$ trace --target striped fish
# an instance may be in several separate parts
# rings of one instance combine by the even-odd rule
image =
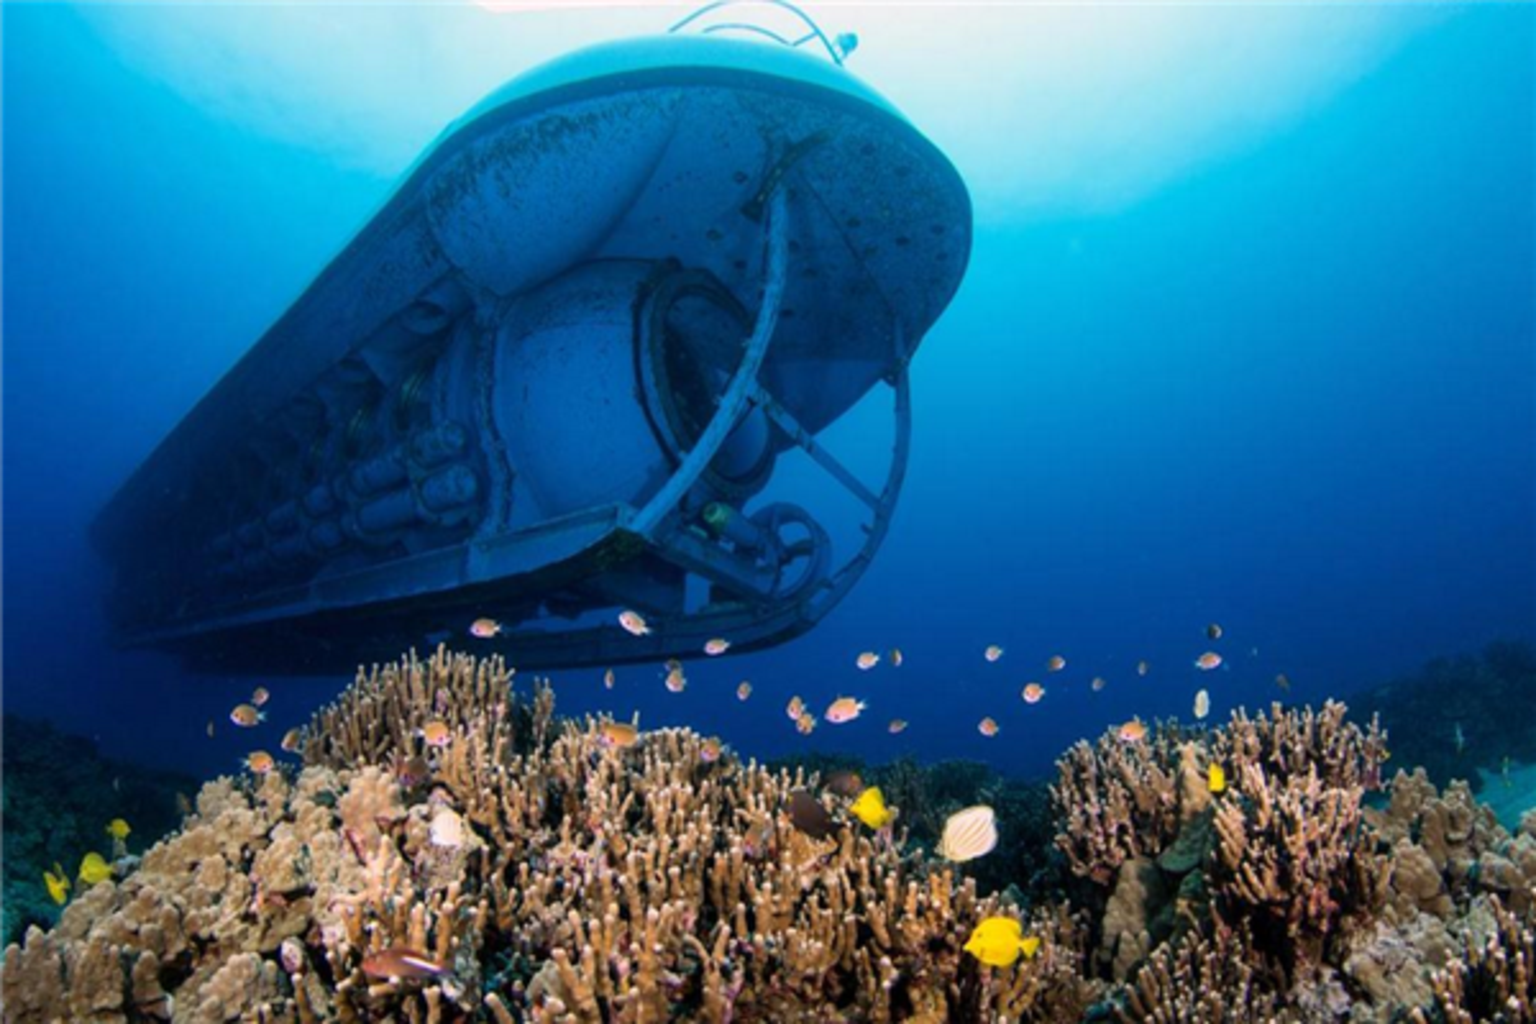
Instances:
[[[994,849],[998,840],[994,810],[987,805],[977,805],[954,813],[946,821],[938,849],[939,854],[946,859],[957,863],[971,860],[985,855]]]

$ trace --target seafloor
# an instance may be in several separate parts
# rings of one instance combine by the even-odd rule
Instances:
[[[302,733],[302,768],[207,783],[178,832],[114,865],[114,878],[78,890],[51,931],[35,926],[4,954],[5,1021],[534,1021],[609,1022],[712,1021],[1526,1021],[1536,1019],[1536,816],[1510,830],[1460,782],[1438,790],[1423,771],[1391,773],[1383,731],[1347,720],[1342,704],[1237,715],[1218,729],[1161,725],[1134,742],[1113,734],[1068,750],[1048,796],[964,765],[936,771],[900,764],[866,773],[902,811],[893,834],[872,831],[848,812],[859,783],[827,786],[823,771],[743,761],[685,729],[629,734],[605,722],[560,720],[547,686],[514,700],[503,663],[440,652],[427,663],[411,658],[364,676]],[[996,807],[1003,839],[989,856],[955,865],[931,852],[946,815],[973,800]],[[978,922],[997,914],[1017,919],[1040,946],[1007,966],[986,966],[964,948]],[[447,742],[427,748],[420,730],[435,719],[448,725]],[[816,794],[829,818],[808,814],[796,790]]]

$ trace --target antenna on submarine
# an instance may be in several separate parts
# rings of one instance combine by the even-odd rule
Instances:
[[[738,32],[764,37],[794,50],[813,41],[820,43],[834,62],[840,67],[859,45],[857,33],[845,32],[830,38],[804,10],[787,0],[715,0],[696,10],[670,27],[668,33],[676,33],[706,16],[726,8],[747,4],[765,5],[787,11],[802,24],[807,31],[799,37],[792,38],[750,21],[715,22],[699,29],[702,34],[713,34],[719,32]]]

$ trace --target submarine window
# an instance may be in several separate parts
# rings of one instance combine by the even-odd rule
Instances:
[[[682,272],[674,276],[660,288],[653,310],[653,352],[656,358],[663,411],[679,449],[690,450],[709,424],[723,392],[744,355],[750,325],[744,312],[725,288],[707,274]]]

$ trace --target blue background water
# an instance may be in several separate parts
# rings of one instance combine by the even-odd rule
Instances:
[[[1277,698],[1273,675],[1287,672],[1297,701],[1339,695],[1496,637],[1536,639],[1536,355],[1532,9],[1513,6],[1445,13],[1417,26],[1321,99],[1207,151],[1118,202],[1005,204],[982,188],[969,277],[915,362],[915,435],[908,486],[886,545],[863,583],[817,631],[774,652],[692,665],[687,693],[668,695],[656,670],[625,669],[613,694],[590,672],[555,675],[562,710],[641,710],[646,726],[686,721],[758,756],[803,749],[984,758],[1010,771],[1041,772],[1066,744],[1133,715],[1187,715],[1196,688],[1209,685],[1215,714]],[[313,276],[384,195],[402,163],[369,166],[225,115],[144,66],[100,18],[69,7],[8,7],[4,43],[4,705],[98,737],[109,752],[200,772],[227,770],[255,743],[268,747],[347,680],[271,680],[273,729],[256,741],[223,725],[252,680],[191,676],[165,657],[111,651],[98,608],[103,572],[85,540],[90,519],[125,476]],[[1035,159],[985,135],[986,111],[955,111],[945,89],[975,69],[953,68],[907,90],[969,180],[994,184]],[[869,701],[866,719],[801,738],[779,712],[792,692],[817,706],[844,692]],[[1230,670],[1201,675],[1192,666],[1209,620],[1223,623]],[[902,647],[905,666],[858,673],[856,653]],[[863,411],[835,434],[854,449],[877,417]],[[1047,700],[1029,708],[1018,691],[1031,678],[1048,684]],[[1042,663],[1059,651],[1069,668],[1046,679]],[[731,694],[742,677],[757,687],[746,706]],[[1002,724],[995,740],[977,735],[983,714]],[[1008,648],[996,666],[980,658],[989,642]],[[906,83],[871,77],[900,103]],[[913,723],[901,738],[884,731],[893,715]],[[1039,163],[1056,159],[1049,136],[1036,140]],[[1002,93],[992,101],[1028,106],[1040,97]]]

